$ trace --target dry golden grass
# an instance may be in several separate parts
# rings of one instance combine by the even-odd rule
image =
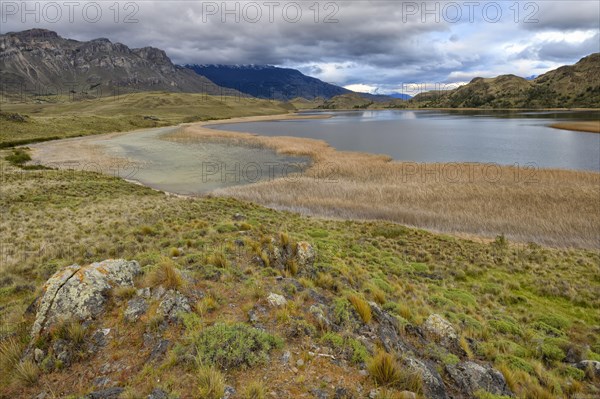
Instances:
[[[149,275],[147,279],[150,286],[154,287],[161,285],[168,289],[180,289],[185,283],[176,265],[172,260],[165,257],[161,261]]]
[[[310,156],[314,162],[302,175],[216,190],[214,194],[234,197],[274,208],[327,217],[386,220],[437,231],[491,238],[503,233],[510,241],[535,242],[550,246],[600,248],[600,174],[592,172],[545,169],[533,169],[481,164],[421,164],[392,161],[389,157],[362,153],[337,151],[323,141],[291,137],[267,137],[244,133],[224,132],[206,128],[204,124],[196,124],[172,135],[170,139],[179,141],[194,140],[214,140],[262,146],[290,155]]]
[[[370,376],[374,379],[377,384],[384,386],[391,386],[397,384],[401,378],[400,369],[392,354],[384,352],[380,352],[372,358],[368,364],[368,369]]]
[[[222,373],[214,367],[206,366],[201,366],[198,371],[198,390],[199,398],[206,399],[219,399],[223,397],[225,390],[225,379]]]
[[[365,323],[369,323],[372,317],[371,309],[369,304],[365,300],[359,296],[355,294],[348,295],[348,299],[355,309],[361,318]]]
[[[567,130],[596,133],[600,133],[600,120],[596,121],[588,121],[566,122],[556,123],[549,126],[558,129]]]

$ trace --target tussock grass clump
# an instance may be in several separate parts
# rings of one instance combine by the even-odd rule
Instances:
[[[198,391],[199,398],[204,399],[221,399],[225,392],[225,378],[219,370],[210,366],[200,366],[197,373]]]
[[[372,317],[371,308],[369,304],[362,298],[356,294],[349,294],[348,299],[363,321],[363,322],[368,323],[370,322]]]
[[[39,367],[31,360],[27,360],[17,364],[14,374],[14,378],[19,382],[27,386],[33,385],[37,382],[40,372]]]
[[[86,334],[86,329],[79,320],[65,320],[60,323],[52,330],[51,334],[54,339],[62,339],[71,343],[72,345],[77,346],[81,345],[84,342]]]
[[[401,379],[401,374],[399,366],[394,358],[391,354],[381,351],[374,356],[368,363],[368,369],[369,373],[377,384],[384,386],[390,386],[398,384]]]
[[[168,289],[179,289],[184,286],[184,280],[174,261],[167,258],[162,258],[150,273],[147,280],[148,284],[153,287],[161,285]]]
[[[218,323],[201,331],[195,339],[194,344],[196,348],[197,357],[200,364],[215,364],[224,369],[239,367],[250,367],[267,361],[269,352],[274,349],[282,346],[282,340],[272,335],[242,323],[226,324]]]
[[[209,264],[218,268],[222,268],[224,269],[228,267],[229,263],[224,253],[219,252],[210,255],[207,260],[208,264]]]
[[[299,268],[299,266],[296,260],[294,259],[288,259],[286,262],[286,271],[290,273],[291,276],[296,276],[298,272]]]
[[[130,299],[131,298],[135,296],[136,292],[136,288],[131,286],[117,286],[119,287],[115,287],[112,291],[112,295],[116,298],[122,300]]]
[[[202,316],[215,310],[219,307],[219,303],[212,295],[208,295],[196,303],[194,307],[197,312]]]
[[[25,149],[17,148],[18,149],[14,149],[12,153],[6,156],[5,159],[13,165],[18,166],[24,165],[27,162],[31,160],[31,156],[29,154]]]
[[[249,383],[245,388],[242,395],[243,399],[264,399],[266,396],[266,390],[262,382],[258,380],[254,380]]]
[[[22,355],[23,347],[16,339],[12,338],[4,339],[0,344],[0,369],[4,371],[7,375],[13,370],[15,366],[19,361]]]
[[[407,390],[419,394],[423,393],[423,381],[420,373],[402,368],[399,365],[392,354],[386,352],[380,351],[369,361],[367,367],[371,376],[378,385]]]

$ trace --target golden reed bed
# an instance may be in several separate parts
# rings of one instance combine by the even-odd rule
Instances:
[[[551,127],[563,130],[567,130],[585,132],[596,133],[600,133],[600,120],[595,121],[584,121],[568,122],[564,122],[556,123],[549,126]]]
[[[231,143],[257,145],[273,149],[280,153],[312,157],[314,162],[310,168],[298,176],[217,190],[214,194],[234,197],[275,208],[328,217],[362,219],[382,219],[437,231],[488,238],[503,234],[510,239],[523,242],[535,242],[551,246],[600,248],[600,174],[591,172],[543,169],[538,169],[527,166],[510,167],[487,164],[422,164],[392,161],[389,157],[364,153],[336,151],[324,141],[290,137],[266,137],[247,133],[225,132],[207,128],[211,122],[191,125],[170,136],[169,140],[224,140]],[[226,122],[275,119],[262,117],[231,120]]]

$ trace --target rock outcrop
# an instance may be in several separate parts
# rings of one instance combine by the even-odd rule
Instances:
[[[32,330],[32,336],[36,336],[55,323],[64,320],[84,320],[94,318],[102,312],[107,298],[106,294],[109,289],[118,286],[133,286],[134,278],[141,270],[137,261],[117,260],[108,260],[86,266],[72,265],[54,274],[47,282],[44,288],[44,293],[39,303],[37,314]]]
[[[472,395],[477,391],[482,390],[495,395],[513,396],[502,373],[494,369],[488,365],[482,365],[472,361],[466,361],[454,365],[450,365],[446,367],[447,372],[460,388],[468,395]]]
[[[69,95],[83,98],[116,95],[134,91],[196,92],[210,94],[241,95],[236,90],[221,88],[208,79],[187,68],[174,65],[163,50],[151,47],[132,49],[121,43],[112,43],[109,39],[101,38],[85,42],[62,38],[55,32],[43,29],[33,29],[20,32],[10,32],[0,36],[0,79],[3,83],[3,89],[8,94],[13,93],[40,95]]]

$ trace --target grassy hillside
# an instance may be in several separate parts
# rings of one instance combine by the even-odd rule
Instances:
[[[281,114],[294,110],[294,106],[280,102],[240,97],[231,97],[209,96],[204,94],[147,92],[79,101],[70,101],[66,98],[55,99],[51,102],[2,103],[0,117],[0,148],[20,144],[51,139],[120,131],[127,131],[140,128],[157,127],[211,119],[221,119],[238,116]]]
[[[532,81],[513,75],[504,75],[493,78],[476,78],[466,85],[462,86],[450,91],[434,91],[419,94],[409,101],[410,106],[427,107],[475,108],[597,108],[600,100],[600,52],[584,58],[574,65],[564,66],[540,76]]]
[[[414,343],[428,360],[435,363],[446,380],[446,368],[465,358],[491,362],[502,372],[513,391],[522,398],[589,397],[598,394],[598,381],[570,364],[580,358],[600,360],[600,341],[596,330],[600,324],[600,256],[597,251],[548,249],[533,245],[514,246],[501,237],[487,244],[406,228],[395,224],[314,219],[225,198],[188,199],[172,197],[111,177],[85,172],[17,169],[2,159],[0,165],[3,172],[0,230],[3,253],[0,275],[1,340],[0,358],[4,372],[0,378],[0,397],[34,397],[43,391],[76,398],[94,389],[100,374],[126,389],[124,398],[146,397],[156,387],[183,398],[196,397],[211,384],[227,383],[243,395],[249,385],[258,393],[284,398],[315,395],[316,389],[332,396],[341,387],[355,397],[365,397],[374,388],[383,386],[378,398],[401,398],[399,392],[407,389],[423,393],[419,375],[407,374],[399,363],[390,362],[396,377],[388,384],[373,366],[384,360],[371,336],[377,327],[365,301],[372,301],[391,315],[404,339]],[[124,289],[111,294],[110,309],[105,317],[82,327],[70,326],[55,331],[52,340],[63,340],[76,348],[84,348],[96,328],[111,328],[111,342],[102,353],[76,351],[68,366],[51,358],[37,365],[31,362],[17,366],[14,356],[30,342],[28,337],[33,315],[27,310],[47,278],[61,267],[118,257],[140,260],[144,273],[138,284],[155,288],[159,284],[175,287],[183,292],[203,292],[203,297],[181,323],[167,323],[149,314],[133,324],[124,319],[122,312],[133,292]],[[218,356],[209,340],[215,329],[235,328],[244,338],[255,317],[275,337],[267,359],[250,369],[236,364],[212,370],[189,360],[190,345],[196,345],[202,359],[232,355],[226,351]],[[422,343],[413,333],[431,313],[441,314],[458,329],[463,353],[458,356],[433,343]],[[317,260],[312,274],[289,265],[282,269],[269,262],[269,251],[304,239],[316,246]],[[158,360],[146,361],[152,347],[145,346],[147,334],[167,340],[166,352]],[[321,325],[309,309],[322,303],[336,310],[330,317],[336,327]],[[266,298],[272,292],[288,297],[285,307],[270,307]],[[252,359],[252,349],[239,349],[236,359]],[[54,341],[36,341],[35,345],[47,351]],[[279,359],[289,350],[292,363],[283,366]]]

